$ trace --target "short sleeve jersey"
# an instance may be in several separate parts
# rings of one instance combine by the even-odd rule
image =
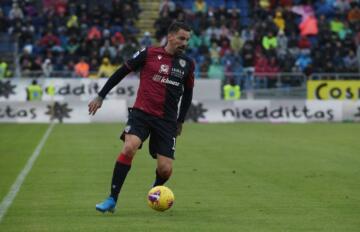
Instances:
[[[191,58],[185,55],[171,55],[165,51],[164,47],[149,47],[134,54],[133,58],[129,60],[124,64],[133,71],[140,70],[140,82],[136,100],[133,107],[155,116],[168,120],[176,121],[177,117],[179,101],[185,89],[192,89],[194,85],[194,63]]]

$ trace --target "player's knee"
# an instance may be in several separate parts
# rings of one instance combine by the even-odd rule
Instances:
[[[163,178],[167,179],[170,178],[170,177],[172,173],[172,169],[171,165],[163,165],[157,168],[157,170],[158,174]]]
[[[123,149],[122,153],[126,156],[130,157],[130,158],[134,156],[137,150],[137,147],[130,143],[126,143],[123,148]]]

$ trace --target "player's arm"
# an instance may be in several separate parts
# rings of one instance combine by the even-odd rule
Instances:
[[[180,135],[182,130],[182,124],[184,123],[187,112],[191,104],[192,100],[193,93],[193,89],[192,88],[190,89],[185,89],[183,95],[180,107],[180,111],[179,114],[177,121],[177,135]]]
[[[99,108],[101,107],[103,101],[110,90],[120,82],[125,76],[131,72],[131,69],[125,65],[123,65],[111,76],[98,94],[98,96],[93,99],[89,104],[88,106],[90,115],[94,115]]]
[[[192,69],[185,84],[184,92],[182,98],[181,102],[180,107],[179,115],[177,121],[177,135],[180,135],[182,130],[182,124],[184,123],[186,115],[191,104],[193,95],[194,77],[194,63],[192,63]]]
[[[108,80],[98,94],[98,96],[93,99],[89,104],[88,107],[89,113],[90,115],[94,115],[98,109],[102,106],[102,103],[106,96],[111,90],[114,87],[132,71],[136,70],[143,65],[144,65],[146,57],[146,49],[141,50],[143,51],[138,51],[138,52],[134,54],[133,58],[129,60],[116,71]]]

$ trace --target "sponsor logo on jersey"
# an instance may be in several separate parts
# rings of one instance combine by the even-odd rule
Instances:
[[[171,80],[169,78],[161,76],[162,75],[156,74],[155,74],[152,79],[157,82],[168,84],[176,86],[179,86],[180,84],[179,82]]]
[[[184,70],[176,68],[172,68],[171,71],[171,76],[173,76],[181,79],[181,77],[182,79],[185,73]]]
[[[140,53],[141,52],[142,52],[147,48],[145,48],[141,49],[140,51],[138,51],[134,54],[133,54],[132,58],[136,58]]]
[[[159,71],[160,74],[163,74],[168,75],[169,73],[169,65],[163,64],[161,64]]]

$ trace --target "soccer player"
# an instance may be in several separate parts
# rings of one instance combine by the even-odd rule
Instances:
[[[191,30],[189,26],[181,22],[174,22],[168,27],[167,44],[163,47],[148,47],[134,54],[133,58],[129,60],[112,75],[101,90],[96,98],[89,103],[89,114],[94,115],[101,106],[104,99],[108,92],[124,78],[128,74],[132,71],[140,70],[140,82],[135,103],[133,107],[129,112],[129,116],[127,124],[121,137],[124,142],[123,148],[116,161],[112,177],[111,190],[110,196],[102,202],[96,205],[96,210],[103,212],[113,212],[115,208],[121,188],[130,169],[134,156],[145,140],[150,136],[149,145],[149,151],[153,158],[157,160],[156,176],[153,186],[163,185],[168,180],[172,173],[172,164],[174,156],[176,137],[181,134],[183,122],[192,100],[194,81],[194,71],[195,65],[192,59],[183,54],[185,50],[191,34]],[[179,113],[178,112],[178,104],[182,96]]]

